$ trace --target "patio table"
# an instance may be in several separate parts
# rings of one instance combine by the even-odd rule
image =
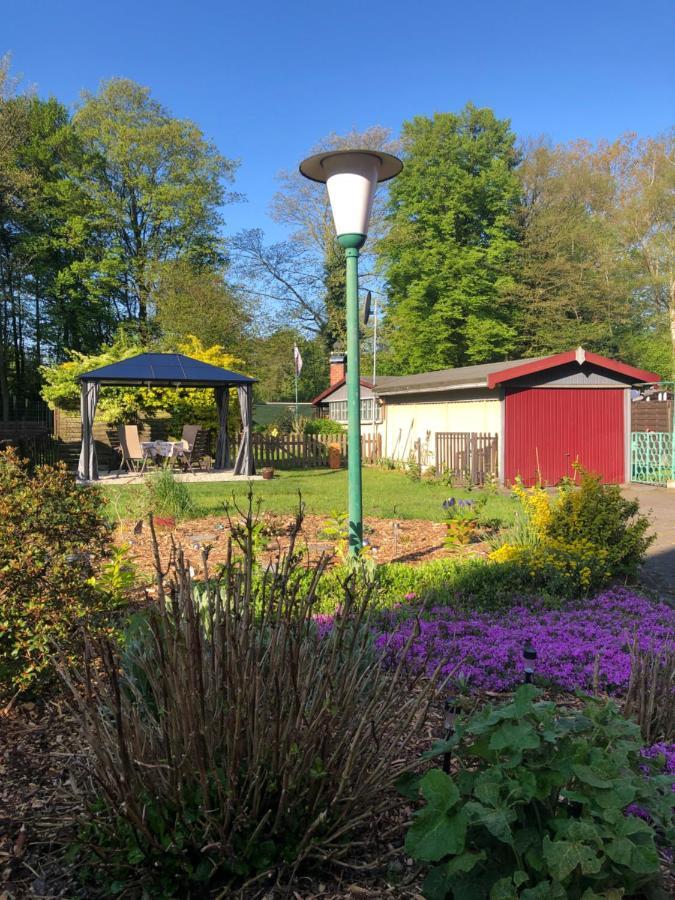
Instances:
[[[166,458],[167,462],[174,458],[181,458],[185,452],[189,449],[185,441],[170,441],[154,440],[156,441],[141,442],[141,449],[147,454]]]

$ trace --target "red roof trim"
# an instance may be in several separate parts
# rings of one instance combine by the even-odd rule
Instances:
[[[342,378],[341,380],[330,386],[318,395],[311,401],[312,405],[318,405],[333,392],[343,386],[346,382],[346,378]],[[361,387],[372,388],[372,382],[364,379],[360,379],[360,383]]]
[[[650,382],[661,381],[659,374],[634,367],[624,363],[578,348],[577,350],[569,351],[509,368],[490,374],[487,379],[488,388],[493,388],[504,382],[576,361],[581,366],[585,361],[613,372],[631,377],[637,382]]]

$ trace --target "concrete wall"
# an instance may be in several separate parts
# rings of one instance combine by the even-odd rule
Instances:
[[[473,390],[448,392],[442,395],[432,394],[433,400],[426,395],[385,398],[384,421],[380,428],[383,438],[383,456],[406,461],[414,449],[416,440],[421,440],[423,465],[435,465],[435,432],[481,432],[501,435],[502,423],[500,394],[496,391]]]

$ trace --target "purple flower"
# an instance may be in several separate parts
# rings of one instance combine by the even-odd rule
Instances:
[[[406,594],[405,593],[404,599],[407,601],[412,601],[416,599],[418,595],[414,592],[410,592]]]
[[[420,623],[420,633],[410,646],[406,662],[412,667],[430,672],[447,656],[445,671],[449,672],[461,661],[461,670],[454,674],[473,688],[497,691],[510,690],[522,681],[522,647],[528,640],[537,653],[536,679],[552,681],[565,690],[593,690],[595,686],[611,694],[622,695],[627,687],[630,673],[629,641],[635,636],[641,648],[658,651],[672,645],[675,635],[675,610],[663,603],[654,603],[626,589],[617,589],[604,592],[582,605],[570,604],[558,610],[549,610],[541,606],[517,606],[504,611],[468,614],[453,607],[434,607]],[[381,648],[388,663],[395,664],[414,627],[413,620],[402,620],[393,609],[387,617],[382,616],[376,644]]]

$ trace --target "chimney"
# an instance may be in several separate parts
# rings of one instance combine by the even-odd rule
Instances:
[[[335,351],[331,353],[329,359],[330,365],[329,386],[333,386],[346,377],[346,353]]]

